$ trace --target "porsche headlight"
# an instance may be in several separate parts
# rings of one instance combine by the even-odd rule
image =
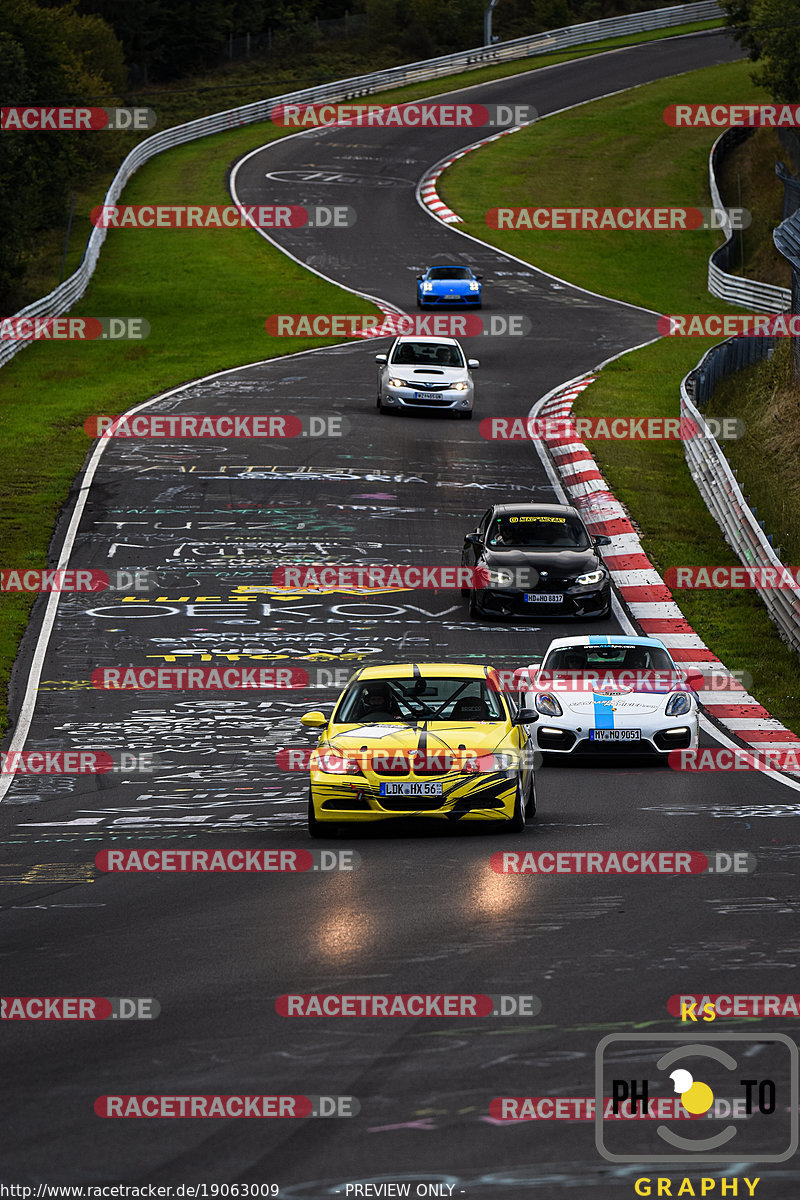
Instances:
[[[601,568],[577,577],[575,583],[579,585],[588,585],[600,583],[606,576],[606,571]]]
[[[469,286],[469,290],[473,292],[479,291],[481,286],[479,282],[475,281],[470,281]]]
[[[422,289],[424,292],[428,292],[432,291],[434,286],[432,282],[424,282]]]
[[[544,715],[552,717],[559,717],[563,715],[563,710],[557,698],[550,693],[537,693],[535,701],[535,707],[537,711]]]
[[[677,716],[682,715],[690,711],[692,707],[692,701],[690,695],[686,692],[681,691],[674,694],[667,702],[665,711],[667,716]]]

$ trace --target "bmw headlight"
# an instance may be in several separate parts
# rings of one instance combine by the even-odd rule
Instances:
[[[475,281],[470,281],[469,286],[469,290],[473,292],[479,291],[481,286],[479,282]]]
[[[452,390],[466,391],[468,388],[468,384],[463,381],[458,381],[449,385]]]
[[[676,692],[668,701],[665,710],[667,716],[677,716],[682,715],[690,711],[692,707],[692,700],[688,692]]]
[[[358,775],[362,773],[357,762],[342,755],[338,751],[330,750],[318,755],[315,765],[317,770],[323,774],[346,775]]]
[[[544,715],[552,717],[559,717],[563,715],[563,710],[557,698],[550,693],[537,693],[535,700],[535,707],[537,711]]]
[[[600,583],[605,579],[607,574],[605,570],[601,568],[577,577],[575,583],[579,585],[588,585]]]
[[[502,569],[489,569],[486,573],[487,579],[489,584],[505,587],[511,586],[514,578],[513,574],[510,570]]]

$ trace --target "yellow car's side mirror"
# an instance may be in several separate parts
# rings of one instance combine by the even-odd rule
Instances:
[[[300,719],[300,723],[304,726],[311,728],[324,728],[328,723],[328,718],[320,711],[315,710],[304,714]]]

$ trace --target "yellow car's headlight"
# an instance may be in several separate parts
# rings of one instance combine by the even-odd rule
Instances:
[[[357,761],[345,757],[335,751],[326,751],[319,754],[316,760],[312,767],[324,774],[341,775],[358,775],[362,773]]]

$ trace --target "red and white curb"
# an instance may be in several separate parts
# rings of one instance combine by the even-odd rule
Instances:
[[[417,200],[438,219],[446,224],[463,223],[463,219],[446,205],[437,194],[436,185],[439,177],[445,170],[459,159],[499,138],[518,131],[524,126],[516,126],[498,132],[477,142],[449,157],[437,163],[424,175],[417,188]]]
[[[776,719],[736,680],[685,619],[657,570],[653,567],[624,508],[613,495],[584,442],[565,436],[547,440],[546,444],[570,501],[580,512],[589,529],[610,536],[612,541],[602,557],[631,616],[643,633],[661,639],[679,666],[708,672],[711,663],[716,676],[730,675],[729,686],[736,699],[722,700],[719,690],[703,690],[697,694],[706,712],[737,739],[755,750],[800,749],[800,737]],[[567,418],[577,396],[597,378],[591,375],[570,384],[546,399],[535,415],[539,418]]]

